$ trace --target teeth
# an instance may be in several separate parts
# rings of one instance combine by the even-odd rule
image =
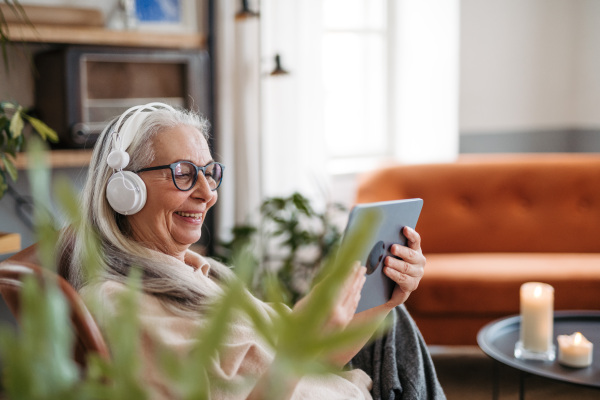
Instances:
[[[199,219],[202,217],[202,213],[189,213],[181,212],[177,212],[175,213],[183,217],[190,217],[195,219]]]

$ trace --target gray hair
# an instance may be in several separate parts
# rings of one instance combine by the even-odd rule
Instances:
[[[99,137],[94,149],[88,172],[88,178],[81,194],[82,219],[75,231],[67,229],[62,233],[59,253],[64,265],[59,272],[78,290],[89,283],[91,277],[86,269],[91,235],[98,235],[100,247],[100,253],[96,260],[101,279],[108,279],[124,283],[132,267],[140,268],[142,275],[142,289],[147,293],[155,295],[171,308],[183,312],[197,312],[204,307],[206,298],[216,294],[214,290],[199,284],[198,279],[191,276],[192,268],[175,258],[143,246],[132,238],[126,217],[115,212],[106,200],[106,185],[114,171],[107,163],[107,158],[113,147],[114,127],[118,118],[115,118],[104,130]],[[208,140],[209,122],[193,111],[160,109],[150,113],[140,125],[127,151],[130,156],[130,161],[125,170],[135,171],[150,165],[154,159],[153,139],[166,130],[181,125],[194,127]],[[211,274],[219,280],[231,276],[231,272],[224,266],[211,263]]]

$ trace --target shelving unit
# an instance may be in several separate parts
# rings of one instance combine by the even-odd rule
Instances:
[[[67,150],[52,150],[47,153],[49,157],[48,164],[51,168],[75,168],[88,166],[91,159],[92,150],[71,149]],[[18,170],[24,170],[28,168],[27,153],[18,153],[15,164]]]
[[[11,41],[18,42],[61,44],[96,45],[126,47],[166,48],[175,49],[200,49],[206,47],[206,38],[198,33],[170,33],[162,32],[158,33],[143,31],[111,30],[98,27],[65,26],[45,25],[37,25],[33,26],[13,23],[8,25],[8,36]]]
[[[101,27],[91,26],[70,26],[37,24],[31,25],[16,23],[9,23],[6,28],[10,41],[37,44],[108,46],[123,48],[168,49],[185,50],[204,49],[207,45],[206,37],[199,33],[183,33],[155,32],[128,30],[112,30]],[[72,149],[68,150],[52,150],[48,152],[49,158],[49,167],[54,168],[74,168],[87,166],[91,158],[92,150]],[[17,168],[21,170],[27,169],[28,165],[26,153],[18,154],[16,161]]]
[[[17,252],[21,249],[21,238],[20,234],[16,233],[12,233],[0,232],[0,255],[5,254]]]

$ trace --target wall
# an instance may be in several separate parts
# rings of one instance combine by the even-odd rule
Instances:
[[[579,62],[574,81],[575,87],[579,95],[577,99],[578,103],[575,117],[579,127],[584,128],[598,128],[600,125],[600,114],[598,111],[598,104],[600,104],[600,76],[597,71],[600,71],[600,2],[592,0],[581,1],[581,6],[579,10],[578,29],[578,35]]]
[[[600,78],[596,72],[600,64],[599,32],[600,4],[592,0],[463,0],[461,14],[461,58],[460,109],[461,151],[599,151],[600,147],[597,137],[600,126],[600,115],[596,112],[600,93]]]

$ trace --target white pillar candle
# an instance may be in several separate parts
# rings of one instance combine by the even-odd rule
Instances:
[[[553,328],[553,313],[554,291],[553,287],[547,284],[536,282],[529,282],[522,285],[520,289],[520,311],[521,317],[520,340],[524,350],[540,353],[548,352],[552,348]]]
[[[579,331],[571,335],[558,335],[557,339],[559,347],[558,352],[558,362],[567,366],[580,368],[589,366],[592,362],[593,344],[586,339]]]

